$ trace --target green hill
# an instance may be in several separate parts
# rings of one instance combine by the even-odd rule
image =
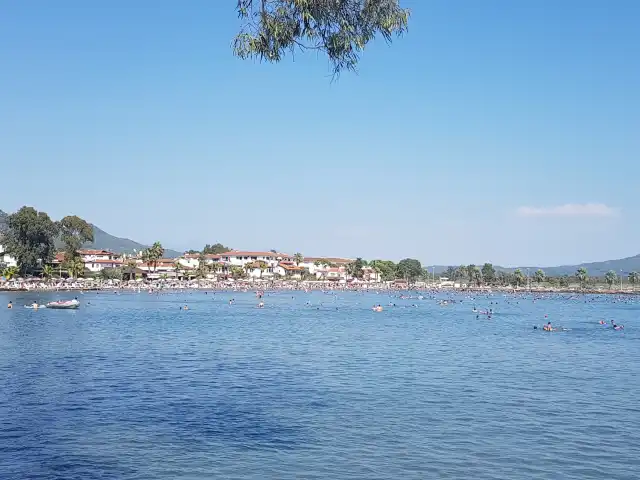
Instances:
[[[117,237],[109,234],[98,227],[92,224],[94,235],[94,242],[83,245],[84,248],[99,249],[109,250],[118,253],[131,253],[145,249],[147,246],[129,239]],[[0,209],[0,232],[6,228],[6,220],[8,215]],[[165,249],[165,257],[178,257],[183,253],[170,249]],[[60,242],[56,242],[57,247],[61,246]]]

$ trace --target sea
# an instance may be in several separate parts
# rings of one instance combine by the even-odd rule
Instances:
[[[98,292],[0,293],[0,479],[121,479],[197,480],[210,479],[509,479],[563,479],[634,480],[640,478],[640,301],[633,297],[575,295],[431,294],[375,292],[266,292],[260,309],[255,293],[186,291],[148,294],[144,292]],[[78,310],[27,309],[23,305],[77,297],[82,302]],[[600,325],[599,320],[625,325],[623,331]],[[559,329],[550,333],[540,329],[547,321]],[[371,311],[379,303],[384,311]]]

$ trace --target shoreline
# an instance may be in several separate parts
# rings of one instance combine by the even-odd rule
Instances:
[[[640,294],[640,290],[614,289],[588,289],[545,287],[518,289],[511,287],[491,287],[461,288],[430,286],[413,287],[382,284],[337,285],[332,283],[312,284],[270,284],[266,285],[246,284],[229,284],[221,282],[212,282],[201,285],[185,285],[148,283],[131,285],[112,285],[90,286],[72,285],[68,286],[60,285],[53,285],[43,286],[42,284],[30,286],[19,285],[10,287],[0,285],[0,292],[112,292],[147,292],[156,293],[160,292],[201,291],[229,291],[252,292],[256,290],[273,291],[334,291],[377,292],[381,291],[390,292],[405,292],[410,291],[433,294],[441,293],[446,294],[458,293],[465,294],[511,294],[515,295],[530,294],[601,295],[622,295],[631,296]]]

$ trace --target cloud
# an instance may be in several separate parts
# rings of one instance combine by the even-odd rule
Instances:
[[[612,217],[618,215],[618,210],[601,203],[588,203],[584,204],[567,204],[549,207],[532,207],[524,206],[517,209],[518,215],[524,217]]]

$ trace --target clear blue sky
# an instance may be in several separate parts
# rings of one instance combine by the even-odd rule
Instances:
[[[524,0],[401,1],[413,11],[408,35],[389,46],[378,40],[364,52],[357,75],[346,73],[332,83],[326,58],[300,54],[274,65],[235,59],[229,46],[239,26],[232,0],[175,2],[159,0],[88,2],[84,0],[3,0],[0,21],[0,161],[3,180],[0,209],[11,212],[27,203],[56,217],[75,213],[116,235],[182,249],[218,242],[240,249],[276,249],[315,255],[398,259],[412,256],[426,263],[450,264],[491,262],[503,265],[556,265],[640,254],[638,200],[640,133],[640,1]]]

